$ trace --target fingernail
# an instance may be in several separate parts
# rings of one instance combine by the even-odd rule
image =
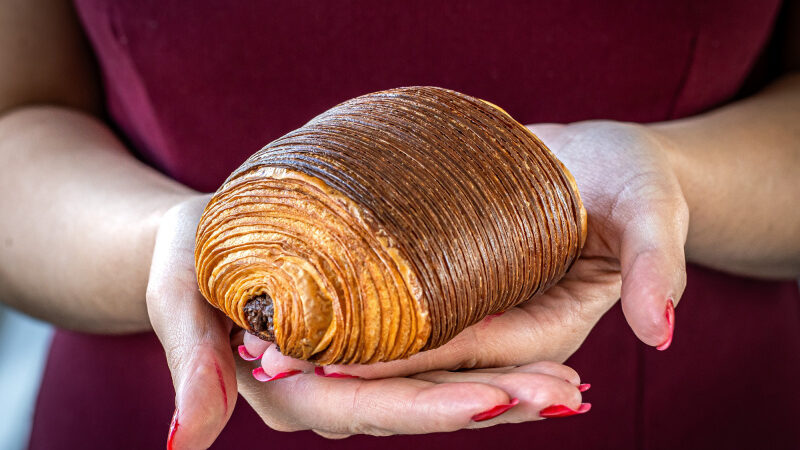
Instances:
[[[247,350],[245,346],[246,345],[239,345],[238,348],[238,352],[241,358],[247,361],[253,361],[259,359],[260,357],[264,355],[255,356],[251,355]]]
[[[314,370],[315,374],[319,376],[331,378],[360,378],[360,377],[352,375],[337,372],[327,373],[325,372],[323,367],[317,365]]]
[[[591,403],[582,403],[579,408],[574,410],[564,405],[559,404],[550,406],[540,411],[539,415],[544,418],[552,418],[565,417],[574,415],[581,414],[588,412],[591,408]]]
[[[497,405],[490,409],[472,416],[471,420],[475,422],[479,422],[491,419],[500,415],[519,403],[519,398],[512,398],[509,404],[505,404]]]
[[[286,378],[302,373],[302,371],[298,370],[292,370],[290,371],[282,372],[275,375],[263,381],[266,382],[274,381],[279,379]]]
[[[227,391],[221,369],[218,362],[214,359],[215,368],[218,379],[219,384],[223,402],[225,413],[226,415],[228,410],[227,397]]]
[[[580,384],[577,389],[581,392],[585,392],[589,390],[591,388],[591,384],[587,383],[583,384]]]
[[[170,425],[168,436],[167,446],[167,450],[173,450],[173,446],[174,438],[179,427],[178,416],[179,412],[176,406]]]
[[[272,377],[266,373],[262,367],[258,367],[254,369],[253,368],[252,374],[255,379],[259,381],[264,382],[268,381]]]
[[[663,351],[669,348],[672,342],[674,329],[675,318],[674,303],[672,299],[668,299],[665,315],[668,325],[668,337],[665,342],[655,348],[660,351]]]
[[[360,377],[353,375],[336,372],[331,372],[333,373],[327,373],[323,374],[324,377],[335,378],[351,378],[360,379]]]

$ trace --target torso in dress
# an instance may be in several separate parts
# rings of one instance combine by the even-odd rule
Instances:
[[[646,122],[692,115],[718,106],[736,95],[770,35],[779,6],[779,0],[572,1],[392,1],[194,2],[76,0],[78,12],[95,50],[102,72],[111,122],[142,160],[195,189],[212,191],[252,152],[340,101],[368,92],[405,85],[439,85],[482,98],[501,106],[523,123],[572,121],[599,118]],[[608,313],[569,362],[594,388],[585,396],[595,407],[582,417],[418,437],[355,437],[333,443],[309,432],[286,434],[268,430],[242,398],[215,448],[372,448],[459,449],[514,448],[784,448],[800,446],[792,417],[800,396],[791,389],[800,375],[799,297],[796,284],[755,281],[690,266],[688,287],[678,311],[674,346],[662,354],[636,341],[617,306]],[[31,448],[157,448],[164,445],[174,395],[162,350],[153,335],[102,337],[60,331],[55,336],[37,407]]]

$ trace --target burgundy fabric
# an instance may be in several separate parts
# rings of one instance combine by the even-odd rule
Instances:
[[[213,191],[250,153],[342,100],[371,91],[405,85],[432,84],[459,90],[501,105],[523,123],[572,121],[596,117],[645,122],[696,114],[724,103],[738,92],[770,34],[780,1],[684,1],[438,2],[427,1],[395,2],[346,1],[328,2],[192,2],[76,0],[79,13],[102,68],[111,122],[145,162],[194,188]],[[690,265],[687,290],[678,309],[674,344],[665,354],[643,345],[630,333],[618,306],[603,318],[580,350],[568,361],[593,387],[584,397],[595,406],[584,416],[445,434],[380,438],[361,436],[330,442],[309,432],[281,433],[269,430],[240,397],[233,418],[213,448],[411,448],[587,448],[800,448],[794,410],[800,396],[792,387],[800,376],[800,297],[796,283],[749,280]],[[152,334],[122,337],[93,336],[61,331],[55,335],[38,402],[30,448],[135,449],[163,447],[174,394],[160,345]]]

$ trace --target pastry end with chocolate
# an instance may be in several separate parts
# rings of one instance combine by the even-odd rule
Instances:
[[[250,326],[250,332],[263,340],[274,342],[275,340],[273,317],[274,311],[273,303],[271,297],[266,294],[262,294],[253,297],[247,301],[243,309],[247,322]]]

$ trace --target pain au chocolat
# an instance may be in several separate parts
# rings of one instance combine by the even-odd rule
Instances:
[[[256,152],[226,180],[207,205],[197,228],[195,259],[200,293],[244,329],[276,344],[283,354],[321,364],[360,363],[395,360],[443,345],[466,327],[536,296],[557,282],[578,257],[586,235],[586,217],[575,182],[565,167],[532,132],[490,103],[454,91],[433,87],[406,87],[364,95],[336,106]]]

